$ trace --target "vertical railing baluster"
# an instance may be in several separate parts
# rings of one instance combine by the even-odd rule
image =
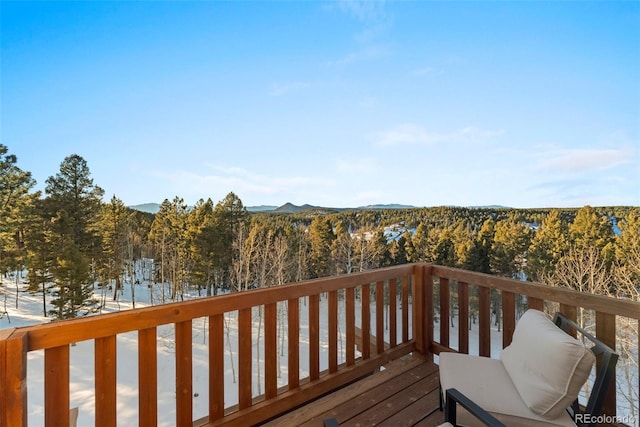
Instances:
[[[579,324],[577,317],[577,309],[575,306],[564,304],[560,304],[559,308],[560,312],[564,314],[567,318]],[[576,338],[577,335],[577,331],[569,326],[569,334]],[[581,321],[585,321],[582,318]]]
[[[299,320],[299,298],[295,298],[287,301],[288,321],[288,384],[289,390],[293,390],[299,388],[299,331],[300,327]]]
[[[176,379],[176,426],[183,427],[191,426],[193,421],[192,398],[193,394],[192,389],[192,321],[189,320],[175,323],[175,349],[176,353],[175,357]]]
[[[225,370],[224,359],[224,314],[209,316],[209,345],[208,349],[209,363],[209,422],[223,418],[224,414],[224,374]]]
[[[376,351],[378,355],[384,352],[384,286],[384,282],[379,280],[376,284],[376,328]]]
[[[116,423],[116,387],[117,381],[116,370],[116,335],[109,336],[95,339],[95,403],[96,407],[95,418],[95,426],[114,426]]]
[[[362,347],[361,351],[363,360],[370,358],[370,346],[371,344],[370,339],[371,335],[370,320],[370,284],[365,284],[361,286],[361,321]]]
[[[423,312],[424,344],[424,348],[423,352],[429,361],[433,361],[433,350],[432,345],[434,338],[434,283],[431,266],[423,266],[422,269],[424,271],[422,300]]]
[[[397,282],[396,278],[392,278],[389,282],[389,343],[391,348],[396,347],[397,345]]]
[[[544,311],[544,300],[538,298],[532,297],[527,297],[528,307],[529,309],[533,309],[541,311]]]
[[[463,282],[458,282],[458,309],[459,307],[458,316],[458,350],[460,353],[467,354],[469,353],[469,287],[467,283]]]
[[[157,331],[155,327],[143,329],[138,332],[138,359],[139,415],[139,425],[146,427],[157,426],[157,388],[158,384],[157,377]]]
[[[328,297],[328,340],[329,354],[328,356],[329,372],[332,373],[336,372],[338,368],[338,336],[337,332],[338,328],[338,295],[337,291],[330,291]]]
[[[429,347],[429,344],[425,337],[425,331],[428,330],[424,320],[425,306],[424,271],[424,266],[420,265],[415,268],[412,276],[411,277],[410,288],[412,304],[412,314],[411,318],[412,336],[416,344],[416,348],[419,352],[426,353]]]
[[[502,305],[503,327],[502,331],[503,337],[503,348],[505,348],[511,344],[512,339],[515,328],[516,321],[515,320],[515,294],[506,291],[502,291]]]
[[[252,335],[252,308],[238,310],[238,365],[239,372],[238,379],[239,409],[246,409],[252,405],[252,344],[253,340]]]
[[[348,367],[355,363],[355,348],[356,344],[355,333],[355,290],[352,286],[345,290],[345,303],[346,343],[346,363]]]
[[[45,349],[44,363],[45,375],[45,426],[49,427],[63,425],[69,425],[69,364],[69,345],[66,345],[57,347]]]
[[[596,311],[596,337],[606,345],[615,351],[616,347],[616,316],[613,314],[604,313]],[[616,375],[612,375],[610,384],[606,394],[602,409],[602,413],[608,415],[615,416],[617,407],[616,400],[616,392],[617,388],[616,383]],[[596,364],[599,366],[601,362],[600,358],[597,358]]]
[[[310,380],[313,381],[319,379],[320,366],[319,357],[320,350],[319,341],[320,334],[319,325],[319,302],[320,296],[317,294],[309,297],[309,351],[310,373]]]
[[[450,309],[449,311],[450,295],[449,278],[439,278],[440,300],[440,344],[445,347],[449,347],[450,342],[449,337],[450,333],[449,326]]]
[[[264,326],[264,350],[265,364],[264,368],[265,382],[265,398],[270,399],[276,397],[277,393],[277,307],[275,302],[264,306],[265,321]]]
[[[491,320],[491,289],[486,287],[478,286],[479,300],[479,356],[491,357],[491,330],[490,326]]]
[[[409,338],[409,311],[410,313],[409,304],[409,287],[408,276],[402,276],[401,299],[402,297],[402,343],[408,342]]]

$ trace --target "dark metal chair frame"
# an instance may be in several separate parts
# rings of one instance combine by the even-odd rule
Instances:
[[[585,408],[581,409],[577,399],[573,403],[571,407],[574,422],[578,418],[584,420],[597,418],[601,413],[602,407],[612,379],[615,375],[615,367],[619,356],[608,346],[586,331],[576,323],[561,313],[557,312],[554,318],[554,323],[565,332],[570,334],[572,329],[579,332],[582,336],[587,338],[593,345],[590,349],[597,358],[596,376],[594,384]],[[595,422],[585,422],[578,419],[577,424],[586,427],[595,426]],[[577,414],[586,415],[590,415],[590,417],[576,417]]]

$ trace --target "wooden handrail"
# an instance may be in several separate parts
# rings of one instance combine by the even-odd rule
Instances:
[[[239,310],[296,298],[306,297],[331,291],[357,287],[364,283],[368,284],[413,274],[414,266],[410,264],[348,275],[317,279],[274,287],[203,298],[189,301],[172,303],[140,309],[60,321],[26,327],[29,333],[28,351],[37,350],[149,328]]]
[[[542,300],[555,302],[625,317],[636,319],[640,319],[640,303],[628,300],[618,299],[600,295],[589,294],[566,288],[551,287],[539,283],[523,281],[448,267],[432,265],[432,276],[442,277],[459,282],[465,282],[486,288],[500,290],[528,296]]]

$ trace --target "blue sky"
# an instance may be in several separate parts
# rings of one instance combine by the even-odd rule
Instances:
[[[567,207],[640,204],[640,2],[371,2],[349,1],[315,2],[128,1],[18,2],[1,1],[1,46],[0,141],[18,156],[18,166],[32,172],[41,190],[47,177],[55,175],[66,155],[79,154],[87,161],[95,183],[104,189],[107,201],[114,195],[129,205],[182,197],[189,205],[204,197],[217,201],[233,190],[246,205],[302,203],[336,207],[352,207],[376,203],[400,203],[420,206],[497,204],[516,207]]]

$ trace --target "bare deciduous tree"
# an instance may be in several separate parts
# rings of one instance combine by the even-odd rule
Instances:
[[[541,281],[549,286],[569,288],[586,293],[601,295],[610,295],[611,288],[614,283],[611,273],[607,267],[606,263],[602,258],[599,250],[594,247],[586,247],[580,248],[572,247],[567,255],[561,258],[553,272],[544,274]],[[594,323],[584,308],[580,307],[577,320],[581,327],[589,329],[593,327]]]
[[[581,292],[608,296],[636,301],[640,301],[640,284],[637,279],[640,275],[640,250],[632,250],[624,264],[615,265],[611,268],[607,268],[606,261],[597,248],[593,247],[585,247],[578,249],[574,247],[570,250],[568,255],[562,258],[552,274],[548,274],[543,278],[543,282],[552,286],[571,288]],[[616,316],[616,351],[620,356],[617,366],[617,386],[620,392],[617,396],[624,396],[631,419],[637,419],[638,414],[636,404],[640,396],[637,389],[639,364],[638,343],[640,338],[638,320],[624,317]],[[578,313],[578,321],[583,328],[592,329],[596,326],[593,316],[581,306]]]

